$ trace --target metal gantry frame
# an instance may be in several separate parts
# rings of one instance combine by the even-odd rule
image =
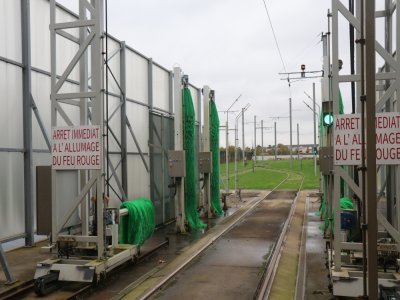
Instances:
[[[51,0],[50,5],[51,60],[51,126],[55,127],[66,124],[70,126],[91,124],[100,126],[101,138],[100,157],[104,157],[100,163],[101,168],[97,170],[91,170],[87,182],[85,171],[81,172],[80,176],[82,185],[79,189],[79,193],[72,200],[69,206],[69,210],[61,221],[58,218],[58,204],[60,200],[60,194],[59,190],[61,176],[77,177],[78,173],[74,171],[52,170],[52,243],[57,242],[59,234],[78,205],[85,202],[88,198],[88,193],[92,190],[93,194],[98,197],[96,206],[97,236],[82,235],[87,232],[88,220],[85,215],[82,219],[82,232],[81,241],[97,243],[97,258],[105,258],[105,246],[103,217],[104,211],[103,199],[105,183],[104,175],[105,171],[104,151],[106,151],[104,143],[104,108],[103,69],[104,63],[102,43],[103,39],[103,0],[94,0],[90,2],[81,0],[79,10],[79,19],[75,21],[59,23],[56,19],[56,0]],[[61,76],[57,81],[57,35],[65,36],[65,29],[76,28],[80,29],[79,49],[63,72]],[[74,68],[79,65],[80,69],[80,91],[76,93],[62,93],[61,89]],[[61,104],[67,105],[78,105],[80,112],[80,124],[74,124]],[[90,67],[86,56],[90,48]],[[77,103],[65,100],[73,99],[79,99]],[[88,83],[89,79],[90,72],[90,89]],[[84,203],[81,207],[87,207]]]
[[[365,111],[366,115],[366,131],[367,136],[375,136],[375,111],[399,112],[400,108],[398,104],[397,97],[400,91],[400,59],[396,52],[400,47],[400,32],[399,28],[400,14],[398,7],[398,1],[384,1],[385,9],[376,11],[375,1],[366,1],[364,11],[362,0],[356,0],[356,11],[354,16],[340,0],[332,0],[332,49],[331,90],[328,85],[329,75],[329,61],[326,61],[326,48],[329,53],[329,43],[324,42],[324,66],[325,76],[323,80],[325,87],[324,100],[333,99],[333,115],[339,115],[339,84],[346,82],[356,82],[356,99],[363,100],[357,105],[357,112],[361,111],[362,101],[366,103]],[[381,177],[391,181],[382,184],[381,193],[377,194],[376,165],[375,160],[369,160],[366,164],[366,170],[359,172],[359,178],[364,177],[365,187],[360,183],[354,181],[352,174],[340,166],[333,166],[333,197],[328,199],[333,205],[335,222],[334,231],[335,238],[334,243],[334,271],[341,272],[343,265],[340,254],[344,250],[363,251],[362,243],[340,241],[340,180],[344,180],[350,191],[362,200],[367,209],[363,221],[367,226],[368,286],[368,294],[371,299],[377,299],[378,286],[377,255],[377,220],[395,242],[397,251],[400,251],[400,205],[396,204],[395,195],[400,195],[399,166],[395,165],[378,167],[378,172],[387,172]],[[357,47],[356,52],[356,73],[348,75],[339,75],[339,16],[353,26],[356,32]],[[384,47],[375,38],[375,18],[385,18],[385,31],[376,33],[384,35],[385,41]],[[385,216],[375,208],[386,187],[388,211],[397,217],[392,219],[392,215]],[[366,157],[375,157],[375,140],[367,138],[366,147]],[[384,68],[380,68],[381,72],[375,73],[375,63],[377,54],[384,59]],[[396,40],[395,51],[391,48]],[[361,87],[365,80],[365,91]],[[395,28],[395,37],[391,28]],[[375,100],[377,90],[379,95]],[[395,19],[398,24],[393,24]],[[362,60],[365,54],[365,62]]]

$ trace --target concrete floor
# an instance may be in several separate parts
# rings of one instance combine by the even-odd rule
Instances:
[[[181,272],[157,293],[149,299],[205,299],[209,298],[225,300],[236,299],[253,299],[263,272],[264,265],[274,244],[278,238],[289,212],[295,193],[282,193],[277,197],[269,197],[261,202],[253,212],[237,224],[228,232],[217,240],[192,263]],[[125,299],[129,299],[129,293]]]
[[[252,221],[246,224],[255,230],[249,235],[239,228],[220,240],[220,244],[213,245],[210,249],[223,248],[225,252],[236,253],[236,256],[226,257],[222,254],[198,258],[204,260],[204,266],[191,274],[189,270],[179,281],[183,278],[187,281],[194,280],[205,283],[215,276],[215,267],[222,269],[221,277],[227,279],[225,287],[213,287],[220,290],[222,299],[245,299],[244,293],[254,288],[246,285],[235,285],[234,294],[228,294],[231,288],[230,281],[234,282],[236,274],[243,273],[242,279],[246,277],[256,277],[258,272],[257,267],[262,260],[255,249],[262,245],[254,237],[263,234],[273,234],[280,230],[272,227],[265,231],[257,227],[257,221],[264,217],[262,212]],[[95,293],[88,295],[83,299],[110,299],[115,297],[128,286],[150,272],[154,272],[175,260],[192,244],[203,237],[207,238],[209,231],[220,223],[229,218],[230,215],[243,206],[249,204],[259,192],[254,191],[250,192],[243,192],[243,201],[231,196],[229,202],[230,208],[228,212],[228,218],[209,219],[209,229],[203,232],[197,232],[184,236],[175,234],[174,224],[159,230],[142,248],[142,254],[148,251],[168,237],[171,241],[170,246],[155,253],[142,263],[129,266],[99,286]],[[305,280],[305,299],[316,300],[329,299],[327,271],[325,267],[325,241],[319,228],[322,223],[316,214],[320,204],[316,198],[308,198],[308,205],[307,220],[305,220],[306,229]],[[38,252],[40,247],[46,243],[40,243],[34,248],[23,248],[5,253],[13,273],[20,283],[32,279],[36,263],[45,259],[51,255]],[[0,293],[10,287],[5,284],[5,275],[0,271]],[[173,287],[177,285],[175,280],[169,285]],[[264,241],[263,247],[267,250],[268,244]],[[233,296],[227,298],[223,295]]]

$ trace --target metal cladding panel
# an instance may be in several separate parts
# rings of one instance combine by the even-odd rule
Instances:
[[[49,29],[50,19],[50,8],[49,1],[45,0],[36,0],[31,2],[31,65],[49,72],[50,70],[50,33]],[[61,75],[79,48],[77,44],[57,35],[56,43],[57,41],[57,74]],[[56,15],[56,22],[65,22],[76,21],[75,17],[58,8]],[[70,79],[78,80],[79,70],[76,66],[69,76]],[[79,33],[78,29],[66,29],[65,31],[79,38]]]
[[[169,94],[171,88],[169,84],[169,73],[157,66],[153,64],[153,106],[164,110],[169,112]]]
[[[12,153],[0,152],[0,169],[2,173],[0,184],[0,199],[1,203],[0,216],[0,240],[9,237],[24,233],[24,205],[23,184],[24,186],[23,177],[23,153]]]
[[[136,138],[143,153],[149,153],[148,147],[149,135],[149,119],[148,108],[134,103],[127,102],[126,108],[127,116],[129,120]],[[127,130],[127,148],[128,152],[139,152],[136,146],[129,130]]]
[[[128,154],[128,161],[127,159],[128,167],[128,199],[135,199],[139,197],[146,197],[150,198],[150,185],[149,187],[150,182],[149,173],[147,173],[141,158],[139,155]],[[149,166],[149,160],[147,154],[145,158]]]
[[[121,93],[120,89],[119,89],[118,85],[120,85],[120,43],[119,43],[114,40],[110,38],[108,38],[108,55],[109,59],[108,61],[108,65],[111,71],[109,71],[108,78],[108,88],[109,92],[120,95]],[[104,75],[106,79],[106,72],[104,72]],[[104,83],[105,85],[105,80]]]
[[[0,1],[0,56],[2,56],[15,61],[22,62],[21,20],[21,1],[17,1]]]
[[[126,92],[127,98],[135,100],[148,105],[148,60],[131,51],[127,49],[126,54]]]
[[[22,69],[16,66],[2,62],[0,62],[0,89],[2,110],[0,108],[0,125],[2,129],[0,132],[0,148],[23,148],[22,121]]]
[[[189,86],[189,90],[190,88],[193,103],[195,112],[195,119],[198,123],[199,121],[199,117],[198,104],[201,99],[198,99],[198,90],[192,86],[190,84]]]
[[[50,72],[50,32],[49,28],[50,20],[50,8],[49,1],[41,0],[37,0],[35,1],[31,1],[31,25],[31,62],[32,66],[37,67]]]
[[[109,126],[112,132],[114,133],[118,140],[118,143],[110,132],[109,135],[109,151],[121,151],[121,149],[119,145],[120,141],[121,131],[121,111],[119,107],[118,109],[119,102],[120,104],[120,99],[112,96],[108,96],[109,117],[116,109],[116,111],[109,123]]]

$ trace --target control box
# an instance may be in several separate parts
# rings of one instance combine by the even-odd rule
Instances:
[[[323,175],[329,175],[330,173],[333,169],[333,147],[321,147],[319,152],[320,170]]]
[[[172,177],[185,177],[186,175],[185,151],[183,150],[175,151],[177,150],[169,150],[168,153],[168,166],[169,176]]]
[[[202,173],[211,173],[212,171],[212,152],[201,152],[198,154],[199,160],[199,172]]]

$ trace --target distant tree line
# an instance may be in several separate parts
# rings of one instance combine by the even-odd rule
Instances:
[[[239,147],[237,150],[237,159],[242,160],[244,154],[246,160],[252,160],[254,153],[254,148],[246,147],[244,151]],[[256,156],[261,156],[263,152],[265,156],[266,155],[275,155],[275,148],[272,144],[262,149],[261,145],[257,145],[256,150]],[[289,155],[290,153],[288,146],[282,144],[278,144],[276,148],[277,148],[277,155]],[[232,144],[228,148],[228,152],[229,162],[234,162],[235,158],[235,148]],[[226,148],[220,146],[220,162],[225,164],[226,158]],[[298,150],[293,147],[293,154],[297,154]],[[310,153],[312,152],[307,150],[306,153]]]

